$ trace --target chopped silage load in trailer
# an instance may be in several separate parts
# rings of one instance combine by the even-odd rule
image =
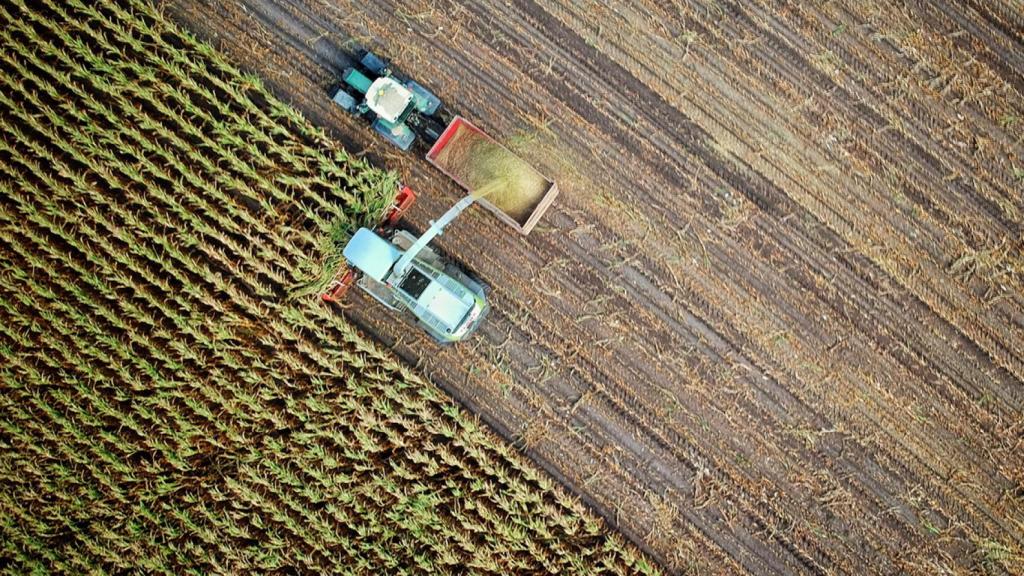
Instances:
[[[475,196],[478,202],[491,210],[523,234],[528,234],[557,195],[558,191],[556,184],[547,178],[521,158],[494,140],[467,120],[457,117],[444,132],[427,155],[429,161]]]

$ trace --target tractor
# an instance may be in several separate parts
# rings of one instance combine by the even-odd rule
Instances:
[[[543,177],[544,187],[528,214],[517,214],[516,219],[485,197],[496,186],[490,185],[474,190],[458,175],[488,173],[494,165],[527,167],[526,171],[534,171],[524,161],[463,118],[449,116],[436,96],[419,84],[396,73],[389,63],[372,52],[362,52],[357,66],[346,68],[331,99],[346,111],[369,121],[376,132],[402,150],[409,150],[417,139],[430,148],[426,156],[427,160],[470,192],[418,237],[394,225],[417,197],[408,187],[401,187],[392,208],[378,229],[360,228],[342,250],[347,266],[322,296],[325,301],[338,302],[352,285],[357,285],[386,307],[410,313],[421,327],[440,343],[450,343],[464,339],[477,329],[489,311],[486,286],[427,245],[465,210],[477,201],[523,235],[527,235],[559,192],[555,183]],[[442,152],[457,139],[470,151],[459,156],[461,164],[452,164]],[[512,177],[500,187],[505,194],[514,196],[523,186]]]
[[[435,237],[441,234],[446,226],[476,200],[470,194],[455,204],[421,236],[417,237],[407,231],[383,226],[376,231],[361,227],[344,247],[343,256],[350,267],[323,296],[326,301],[339,301],[353,283],[390,309],[409,312],[420,326],[441,344],[463,340],[475,331],[489,311],[485,286],[428,246]],[[393,223],[411,203],[409,188],[403,187],[392,211],[385,221]]]
[[[416,82],[398,75],[387,61],[369,51],[365,51],[356,66],[347,68],[343,71],[340,85],[334,93],[333,101],[349,113],[363,117],[372,123],[373,129],[394,145],[403,150],[409,150],[418,135],[429,146],[442,134],[449,120],[444,113],[439,98]]]

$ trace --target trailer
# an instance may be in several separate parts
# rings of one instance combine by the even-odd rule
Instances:
[[[477,198],[477,202],[489,210],[520,233],[527,236],[560,192],[555,182],[546,177],[517,155],[461,116],[456,116],[429,150],[426,157],[429,162]]]

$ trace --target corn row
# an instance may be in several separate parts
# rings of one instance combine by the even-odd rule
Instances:
[[[265,89],[140,0],[100,3],[14,0],[0,7],[0,333],[0,561],[8,573],[51,570],[74,573],[139,571],[168,574],[242,573],[276,571],[420,574],[538,572],[561,573],[654,573],[649,564],[547,478],[422,379],[315,300],[289,296],[324,232],[339,221],[349,228],[376,223],[394,192],[395,178],[352,157]]]

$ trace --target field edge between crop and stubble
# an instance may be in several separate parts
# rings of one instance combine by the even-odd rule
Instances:
[[[460,192],[421,160],[398,154],[332,104],[328,92],[356,45],[377,49],[494,135],[512,141],[530,127],[557,137],[558,162],[534,150],[534,160],[566,184],[558,201],[526,243],[467,215],[440,243],[492,282],[495,309],[476,343],[459,351],[439,349],[370,306],[352,307],[347,315],[400,352],[507,437],[521,441],[531,455],[674,569],[877,573],[1015,569],[1021,561],[1018,436],[1021,401],[1019,379],[999,365],[1020,360],[975,340],[990,329],[988,320],[957,321],[977,310],[1012,323],[1022,309],[1013,284],[996,286],[981,250],[960,254],[956,238],[998,240],[1005,218],[986,226],[986,196],[994,195],[1020,214],[1011,176],[999,171],[1020,147],[960,147],[961,136],[977,128],[980,142],[1005,142],[1006,135],[977,120],[977,111],[958,94],[995,35],[976,4],[932,3],[920,12],[882,2],[789,6],[769,1],[724,3],[721,10],[704,10],[700,2],[608,2],[602,7],[545,0],[498,2],[244,0],[231,6],[205,0],[167,0],[175,16],[265,76],[270,86],[323,125],[404,167],[415,185],[430,189],[408,221],[420,227]],[[898,256],[904,247],[923,259],[932,274],[926,279]],[[942,170],[950,165],[986,181],[980,190]],[[997,111],[1009,90],[989,92]],[[955,305],[943,300],[946,290],[962,293]],[[1002,296],[981,302],[987,284]]]
[[[355,572],[535,571],[657,573],[658,569],[525,458],[439,391],[310,296],[295,295],[325,274],[320,259],[336,255],[323,239],[332,230],[374,223],[390,201],[396,178],[346,154],[293,110],[142,0],[105,3],[16,0],[0,9],[3,66],[0,81],[0,298],[0,480],[0,564],[4,573],[144,570],[171,573],[262,571]]]

